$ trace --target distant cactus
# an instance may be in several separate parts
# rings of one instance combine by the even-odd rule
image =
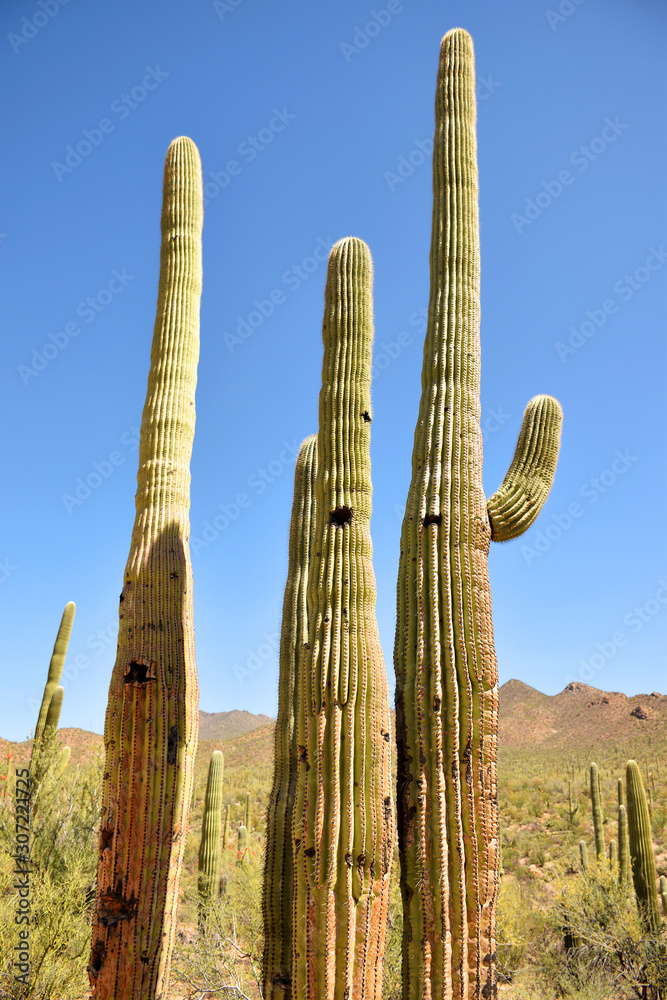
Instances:
[[[238,829],[238,838],[237,859],[238,863],[244,865],[248,863],[249,846],[248,839],[248,832],[245,825],[240,825]]]
[[[640,917],[645,930],[650,933],[657,933],[660,927],[660,917],[658,908],[657,877],[647,800],[639,768],[635,760],[629,760],[626,766],[627,806],[630,850],[633,879]]]
[[[567,818],[570,825],[572,828],[574,826],[579,809],[579,805],[574,803],[572,793],[571,781],[568,781],[568,801],[569,801]]]
[[[251,829],[251,797],[250,792],[246,792],[245,801],[245,813],[244,824],[246,827],[249,833]]]
[[[69,602],[64,609],[50,662],[47,680],[37,722],[35,727],[33,745],[33,750],[40,741],[46,728],[49,709],[54,692],[60,683],[65,661],[76,609],[74,602]]]
[[[663,874],[660,878],[660,893],[662,908],[663,917],[667,918],[667,879]]]
[[[105,725],[106,764],[103,783],[98,873],[89,968],[93,1000],[148,1000],[167,995],[198,732],[198,688],[195,662],[189,527],[190,460],[194,435],[201,284],[202,177],[199,153],[190,139],[181,136],[170,144],[165,163],[161,228],[160,278],[146,399],[141,422],[135,520],[120,600],[117,656],[111,679]]]
[[[586,871],[588,867],[588,859],[587,846],[584,840],[580,840],[579,844],[580,862],[582,871]]]
[[[620,804],[618,808],[618,826],[619,884],[629,884],[631,876],[629,839],[626,805]]]
[[[214,751],[210,759],[205,797],[198,865],[198,891],[201,902],[205,905],[213,899],[218,888],[221,868],[221,818],[224,757],[221,751]]]
[[[603,813],[600,781],[596,762],[590,764],[590,789],[595,840],[596,857],[598,861],[604,860],[606,856],[605,842],[603,822]]]
[[[611,839],[609,843],[609,860],[611,865],[618,865],[618,858],[617,843],[615,839]]]
[[[231,837],[230,833],[231,811],[231,803],[226,805],[222,844],[223,852],[230,844]]]

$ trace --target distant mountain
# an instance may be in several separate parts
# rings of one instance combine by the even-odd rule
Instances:
[[[229,739],[263,726],[275,723],[275,719],[266,715],[250,713],[244,710],[235,710],[224,712],[210,713],[199,710],[199,737],[200,741]]]
[[[630,697],[618,692],[606,692],[578,682],[572,682],[558,695],[548,696],[517,680],[510,680],[500,688],[500,721],[499,744],[501,748],[572,749],[581,750],[603,745],[626,745],[638,741],[643,746],[648,737],[658,743],[663,742],[667,733],[667,696],[657,693]]]

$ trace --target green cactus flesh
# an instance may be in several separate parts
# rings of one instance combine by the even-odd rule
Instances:
[[[639,767],[635,761],[631,760],[626,764],[627,810],[629,840],[632,874],[639,913],[645,930],[650,933],[657,933],[660,927],[660,916],[658,907],[657,878],[650,820],[647,801]]]
[[[199,306],[201,287],[202,182],[199,155],[192,141],[182,136],[171,143],[165,162],[159,290],[147,393],[141,425],[136,515],[120,603],[117,658],[112,675],[105,724],[106,767],[103,785],[97,892],[89,970],[94,1000],[150,1000],[167,994],[181,870],[186,837],[198,727],[198,697],[192,614],[192,576],[189,552],[189,466],[194,434],[196,373],[199,348]]]
[[[588,858],[587,845],[582,839],[579,843],[580,862],[582,871],[586,871],[588,867]]]
[[[33,746],[41,740],[47,723],[47,717],[53,693],[60,684],[76,609],[74,602],[69,602],[64,609],[50,662],[47,680],[37,722],[35,729]]]
[[[359,1000],[380,1000],[393,838],[390,762],[390,723],[386,675],[375,615],[376,594],[370,533],[371,497],[370,463],[372,312],[372,262],[366,244],[350,237],[334,245],[328,262],[323,329],[324,351],[322,388],[320,393],[315,492],[315,533],[308,582],[309,651],[299,658],[297,732],[299,755],[294,830],[294,925],[291,987],[293,1000],[331,1000],[345,996]]]
[[[47,713],[44,731],[45,733],[50,730],[53,732],[57,730],[64,698],[64,688],[59,685],[53,692]]]
[[[293,883],[294,877],[292,835],[299,753],[296,720],[299,709],[299,689],[296,682],[299,656],[303,654],[308,642],[307,587],[314,528],[315,480],[317,469],[317,438],[313,435],[302,443],[296,463],[294,493],[289,536],[288,572],[284,596],[279,657],[278,707],[274,738],[274,775],[267,813],[265,863],[263,889],[263,911],[265,943],[263,964],[265,1000],[289,1000],[291,993]]]
[[[222,803],[224,762],[222,751],[214,751],[210,758],[205,796],[200,847],[198,861],[198,891],[202,902],[208,902],[214,897],[218,890],[221,867]]]
[[[399,571],[395,659],[398,760],[398,805],[403,907],[403,990],[405,999],[464,1000],[495,995],[495,908],[499,884],[497,777],[498,692],[487,562],[490,538],[511,538],[530,526],[545,499],[555,466],[561,407],[547,397],[539,397],[528,406],[513,465],[502,487],[487,505],[483,491],[480,417],[479,252],[474,53],[469,34],[454,28],[442,41],[436,96],[433,172],[434,200],[430,259],[431,285],[419,414],[415,433],[411,480],[402,531]]]
[[[618,808],[618,844],[619,866],[619,884],[628,884],[631,877],[629,835],[626,807],[622,802]]]
[[[590,768],[590,788],[592,809],[594,830],[596,855],[598,861],[605,859],[606,855],[603,819],[602,802],[598,769],[596,763],[591,763]]]
[[[667,919],[667,878],[663,874],[660,878],[660,893],[662,908],[663,916]]]

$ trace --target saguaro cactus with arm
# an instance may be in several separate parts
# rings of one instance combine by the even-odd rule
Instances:
[[[367,245],[350,237],[334,245],[328,262],[323,329],[324,351],[315,491],[315,535],[308,582],[309,651],[299,662],[299,709],[297,717],[298,775],[294,830],[295,890],[292,989],[293,1000],[332,1000],[349,996],[350,1000],[380,1000],[393,838],[393,817],[390,786],[390,725],[386,676],[375,616],[376,597],[370,531],[372,491],[370,469],[372,306],[372,263]]]
[[[141,427],[136,515],[120,603],[117,657],[111,680],[105,727],[106,766],[103,784],[98,876],[89,971],[94,1000],[150,1000],[167,994],[180,877],[191,797],[198,728],[198,697],[192,613],[192,577],[189,550],[189,466],[194,435],[196,374],[199,349],[199,305],[201,290],[201,234],[203,215],[201,164],[193,141],[183,137],[173,140],[167,153],[164,175],[160,277],[148,386]]]
[[[470,35],[456,28],[443,38],[437,84],[433,162],[434,199],[430,261],[431,285],[419,413],[414,442],[411,482],[402,529],[395,657],[398,760],[398,807],[404,925],[403,940],[403,988],[405,1000],[486,998],[495,995],[495,906],[498,888],[498,818],[496,773],[498,710],[498,692],[487,563],[489,541],[515,538],[530,526],[544,502],[553,478],[560,439],[561,411],[558,402],[547,396],[535,397],[527,407],[512,464],[500,489],[486,502],[482,485],[482,442],[480,424],[479,253],[474,54]]]

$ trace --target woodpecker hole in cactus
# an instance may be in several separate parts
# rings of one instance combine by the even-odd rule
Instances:
[[[141,686],[155,679],[155,660],[148,663],[138,660],[136,661],[131,661],[126,670],[124,676],[124,683]]]
[[[130,919],[135,915],[137,907],[137,900],[133,897],[128,900],[124,899],[119,893],[109,893],[101,896],[99,908],[99,917],[100,921],[104,926],[111,927],[121,921]]]
[[[423,526],[428,526],[432,524],[441,525],[441,514],[430,514],[425,516],[422,520]]]
[[[343,527],[351,522],[353,513],[352,509],[346,506],[341,506],[331,511],[329,517],[329,524],[338,527]]]
[[[372,422],[372,418],[368,412],[369,411],[365,411],[362,413],[362,417],[365,423],[370,423]]]
[[[175,764],[177,760],[178,734],[178,729],[177,724],[171,727],[168,738],[167,762],[170,764]]]

